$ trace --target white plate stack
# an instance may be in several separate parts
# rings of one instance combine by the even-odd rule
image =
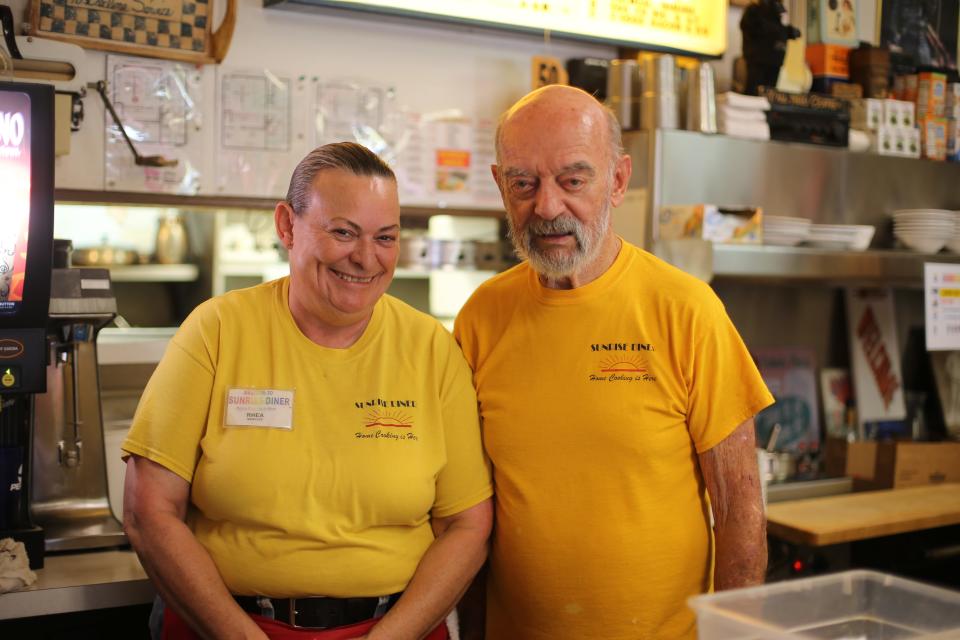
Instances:
[[[804,218],[784,216],[764,215],[763,220],[763,244],[783,246],[795,246],[808,238],[811,225],[811,220]]]
[[[855,251],[862,251],[868,248],[875,232],[875,227],[871,225],[812,224],[810,228],[808,243],[814,246],[827,249]]]
[[[926,209],[910,209],[908,210],[898,210],[893,213],[895,237],[911,250],[923,253],[936,253],[949,243],[954,245],[960,252],[960,240],[957,236],[957,213],[948,210]]]

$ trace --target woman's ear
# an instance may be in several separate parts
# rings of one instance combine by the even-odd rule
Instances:
[[[285,249],[289,250],[293,247],[294,231],[294,219],[296,215],[291,206],[285,201],[279,201],[275,209],[275,227],[277,235]]]

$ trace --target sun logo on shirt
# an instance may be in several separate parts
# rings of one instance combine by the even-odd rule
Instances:
[[[385,428],[410,428],[413,426],[412,421],[412,417],[399,411],[393,411],[375,410],[367,414],[366,418],[365,427],[370,428],[378,427]]]
[[[649,366],[645,359],[635,355],[626,356],[618,354],[608,356],[601,361],[600,365],[602,373],[649,373]]]

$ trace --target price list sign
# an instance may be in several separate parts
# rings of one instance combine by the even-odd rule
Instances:
[[[548,30],[557,34],[630,46],[641,46],[709,56],[721,55],[726,47],[726,20],[728,0],[395,0],[311,0],[315,4],[423,17],[540,32]]]
[[[960,264],[945,264],[925,263],[924,268],[926,336],[926,347],[928,351],[945,350],[960,350]]]

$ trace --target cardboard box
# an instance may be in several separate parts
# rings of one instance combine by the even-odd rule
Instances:
[[[851,127],[862,130],[871,131],[877,131],[884,122],[883,100],[865,98],[851,101]]]
[[[824,466],[828,475],[853,477],[855,491],[905,488],[951,482],[960,482],[960,442],[891,442],[862,441],[849,443],[838,438],[829,438],[824,446]]]
[[[918,120],[921,139],[921,153],[922,157],[934,160],[945,160],[947,153],[947,118],[926,117]]]
[[[833,0],[810,0],[807,4],[807,25],[806,34],[808,43],[826,43],[848,47],[854,47],[858,46],[857,31],[857,2],[837,2]]]
[[[762,208],[730,208],[707,204],[696,205],[669,205],[661,207],[658,222],[659,239],[668,240],[686,238],[696,238],[721,243],[744,244],[762,244]]]
[[[871,143],[870,150],[881,155],[904,155],[903,140],[900,128],[883,125],[870,134]]]
[[[948,83],[946,86],[946,106],[949,108],[955,106],[960,106],[960,81],[955,83]]]
[[[922,72],[918,76],[917,114],[918,119],[922,116],[942,117],[945,113],[946,101],[946,75],[942,73],[930,72]]]
[[[849,78],[849,69],[848,60],[850,47],[833,44],[808,44],[805,51],[805,58],[814,76],[826,76],[845,80]]]

